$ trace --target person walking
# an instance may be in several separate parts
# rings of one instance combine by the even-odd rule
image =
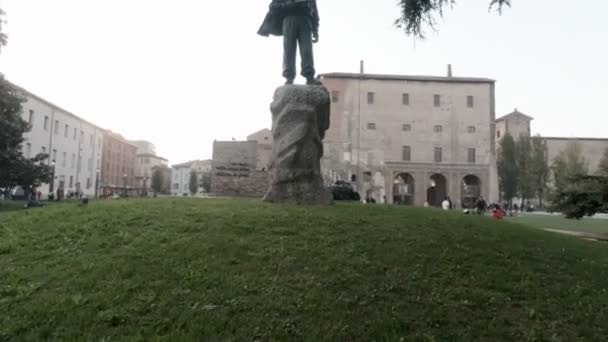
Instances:
[[[450,202],[448,197],[446,197],[442,203],[442,209],[445,210],[450,210]]]

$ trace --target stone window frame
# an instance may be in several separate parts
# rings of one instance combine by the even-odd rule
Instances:
[[[367,129],[370,130],[376,130],[377,128],[376,123],[370,122],[371,123],[367,123]]]

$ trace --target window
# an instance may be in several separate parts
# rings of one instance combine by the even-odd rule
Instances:
[[[44,147],[41,147],[41,152],[45,154],[46,154],[46,147],[42,146]]]
[[[66,137],[68,137],[69,125],[67,124],[65,124],[64,135],[64,137],[68,138]]]
[[[472,108],[474,107],[474,97],[472,96],[467,96],[467,107]]]
[[[31,143],[26,143],[25,156],[28,158],[32,157],[31,156],[31,145],[32,147]]]
[[[370,130],[376,130],[376,124],[374,123],[368,123],[367,125],[367,129]]]
[[[72,188],[73,186],[73,176],[70,176],[69,181],[69,188]]]
[[[402,96],[402,104],[404,105],[408,105],[410,104],[410,100],[409,95],[408,93],[403,93]]]
[[[81,170],[82,162],[82,157],[80,156],[78,156],[77,165],[77,170],[81,171],[79,170]]]
[[[46,116],[44,118],[44,127],[43,125],[44,130],[48,130],[48,126],[49,118],[50,117]]]
[[[34,120],[34,118],[35,114],[33,110],[29,110],[29,117],[28,122],[29,124],[33,124]]]
[[[84,131],[81,130],[80,133],[80,142],[83,142],[84,140]]]
[[[54,127],[54,133],[55,135],[59,134],[59,121],[57,120],[55,120]]]
[[[73,152],[71,160],[71,167],[72,169],[75,168],[75,155]]]
[[[470,133],[475,133],[476,131],[476,127],[474,126],[470,126],[467,128],[467,132]]]
[[[57,150],[55,149],[53,149],[52,154],[52,161],[56,161],[57,159]]]
[[[412,128],[410,124],[405,124],[402,126],[402,130],[408,132],[410,132]]]
[[[441,133],[443,131],[443,127],[441,125],[438,125],[434,126],[434,132],[437,133]]]
[[[402,151],[402,160],[405,161],[410,161],[411,159],[411,147],[409,146],[403,146]]]
[[[468,162],[471,163],[475,163],[476,161],[476,150],[473,148],[469,148],[468,151]]]
[[[375,93],[371,92],[368,92],[367,97],[367,103],[370,104],[374,104],[375,97]]]
[[[501,132],[499,129],[497,132],[497,138],[500,138],[501,136]]]
[[[436,95],[438,94],[434,95],[434,106],[436,107],[440,107],[441,99],[440,95]]]
[[[90,146],[94,146],[94,137],[92,133],[90,136]]]
[[[91,188],[91,179],[89,178],[87,178],[86,184],[86,188],[89,189]]]
[[[331,98],[333,103],[335,103],[339,102],[339,93],[340,95],[339,91],[332,91],[331,94]]]
[[[62,167],[66,167],[67,161],[67,154],[68,153],[64,152],[62,154]]]
[[[435,147],[434,152],[434,161],[437,162],[442,162],[442,148],[440,147]]]
[[[73,140],[76,140],[77,136],[77,128],[74,128],[73,131]]]

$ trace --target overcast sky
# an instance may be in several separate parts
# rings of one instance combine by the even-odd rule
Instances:
[[[120,133],[130,139],[145,139],[155,143],[158,152],[173,164],[193,159],[211,158],[213,140],[243,139],[250,133],[270,125],[269,103],[275,88],[281,84],[281,39],[257,37],[256,32],[266,12],[269,0],[0,0],[0,7],[7,12],[9,44],[0,58],[0,70],[8,79],[96,124]],[[437,32],[430,32],[423,42],[403,35],[393,24],[398,15],[397,0],[317,0],[321,17],[320,42],[316,47],[317,72],[357,72],[360,59],[366,60],[366,72],[423,75],[445,75],[447,63],[453,64],[455,76],[489,77],[497,80],[497,110],[499,117],[516,109],[534,117],[533,131],[548,136],[608,137],[608,112],[604,103],[608,87],[608,20],[608,1],[594,0],[581,2],[580,7],[567,0],[513,0],[513,7],[501,15],[487,12],[488,0],[463,0],[441,20]]]

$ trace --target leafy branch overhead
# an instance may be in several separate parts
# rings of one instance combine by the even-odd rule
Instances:
[[[2,47],[5,46],[6,46],[8,37],[7,36],[3,31],[3,25],[4,21],[3,17],[5,13],[1,8],[0,10],[0,52],[2,51]]]
[[[456,0],[397,0],[401,10],[401,16],[395,22],[396,26],[404,30],[406,34],[420,38],[424,38],[425,30],[427,26],[435,30],[437,16],[442,17],[446,7],[451,7],[456,4]],[[511,6],[511,0],[491,0],[489,6],[489,10],[497,9],[500,14],[503,8]]]

